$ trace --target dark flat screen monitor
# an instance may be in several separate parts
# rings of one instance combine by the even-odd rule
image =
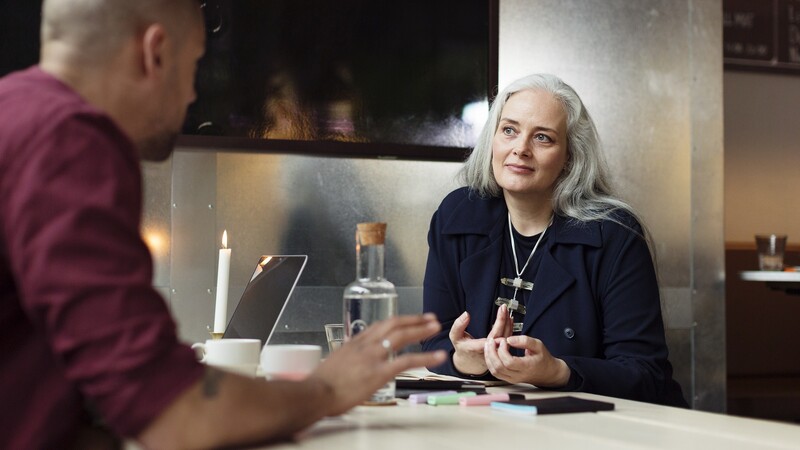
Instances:
[[[496,85],[497,0],[407,0],[392,2],[367,0],[207,0],[204,7],[207,25],[207,52],[199,64],[197,82],[198,100],[190,106],[181,144],[216,147],[247,147],[258,150],[361,156],[461,160],[473,145],[488,111],[488,102]]]

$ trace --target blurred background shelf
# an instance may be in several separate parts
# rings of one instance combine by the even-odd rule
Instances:
[[[800,273],[784,272],[764,272],[756,271],[758,260],[754,244],[726,243],[726,308],[727,392],[727,413],[735,415],[800,423],[800,325],[800,303],[797,296],[789,295],[783,291],[769,288],[766,284],[768,278],[800,279]],[[790,245],[785,256],[785,265],[797,265],[800,261],[800,246]],[[742,274],[751,279],[762,282],[747,281]]]

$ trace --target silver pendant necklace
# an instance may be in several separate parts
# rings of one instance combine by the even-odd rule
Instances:
[[[504,277],[500,280],[503,285],[514,288],[514,292],[511,299],[500,297],[496,299],[495,304],[499,306],[504,304],[508,306],[509,316],[513,322],[514,313],[517,312],[523,316],[526,312],[526,308],[516,299],[519,289],[532,291],[533,287],[533,282],[522,279],[522,275],[528,266],[547,230],[553,222],[552,215],[549,224],[541,233],[532,250],[521,270],[519,268],[514,239],[510,214],[509,211],[508,216],[509,239],[510,237],[516,277],[512,279]],[[521,331],[522,323],[513,323],[513,331],[517,332]]]

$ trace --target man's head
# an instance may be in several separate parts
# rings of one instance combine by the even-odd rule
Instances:
[[[204,50],[204,35],[202,15],[197,0],[45,0],[43,8],[41,66],[71,86],[88,101],[108,113],[136,144],[143,159],[160,160],[168,157],[185,118],[186,108],[195,99],[194,80],[196,65]]]

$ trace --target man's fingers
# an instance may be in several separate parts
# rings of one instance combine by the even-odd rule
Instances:
[[[360,342],[364,345],[371,345],[377,342],[381,342],[385,339],[389,340],[393,349],[400,349],[409,344],[415,343],[436,333],[441,329],[440,323],[436,320],[435,315],[429,313],[422,315],[410,315],[396,316],[391,318],[374,324],[369,327],[363,332],[356,336],[353,340]]]
[[[418,342],[440,331],[441,327],[438,321],[432,321],[417,325],[411,326],[401,327],[389,330],[384,336],[382,340],[389,340],[393,350],[399,350],[410,344]]]
[[[439,351],[424,353],[408,353],[399,356],[389,363],[387,368],[389,372],[395,374],[412,368],[434,366],[438,365],[444,362],[447,357],[447,353],[442,350],[437,350]]]
[[[380,336],[385,336],[390,330],[398,328],[411,327],[423,325],[432,322],[438,322],[435,315],[431,313],[425,313],[427,314],[405,315],[394,316],[385,320],[376,323],[369,327],[365,334]]]

